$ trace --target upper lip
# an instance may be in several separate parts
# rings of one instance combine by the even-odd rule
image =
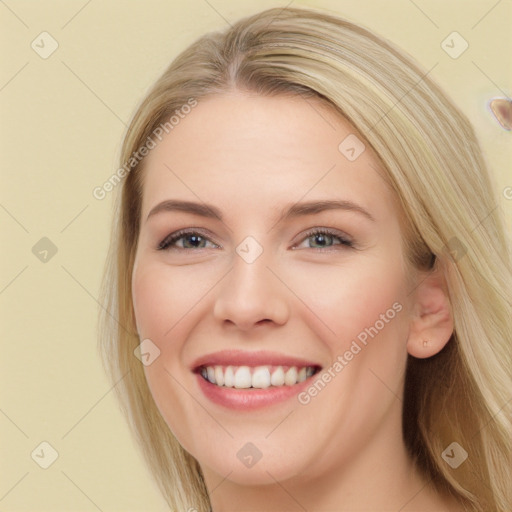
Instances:
[[[196,359],[192,364],[192,369],[197,370],[202,367],[209,366],[261,366],[265,365],[278,366],[286,366],[305,367],[309,366],[318,367],[322,367],[318,363],[272,351],[254,351],[232,350],[225,350],[204,355]]]

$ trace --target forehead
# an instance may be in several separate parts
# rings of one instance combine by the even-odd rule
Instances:
[[[218,202],[220,207],[237,206],[256,210],[284,201],[297,201],[302,197],[311,200],[324,197],[355,199],[368,203],[373,202],[374,208],[386,210],[386,203],[393,202],[391,193],[383,179],[378,160],[347,120],[318,100],[292,96],[263,96],[252,93],[233,92],[201,99],[196,107],[179,122],[145,158],[143,186],[143,215],[157,202],[176,197],[197,201]]]

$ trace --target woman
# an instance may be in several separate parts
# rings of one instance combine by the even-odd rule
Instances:
[[[123,178],[105,276],[102,342],[106,366],[150,467],[172,510],[335,510],[510,511],[510,314],[511,264],[503,226],[478,144],[469,124],[427,75],[398,50],[358,25],[315,11],[288,8],[268,10],[241,21],[224,33],[207,34],[178,56],[141,103],[124,138],[119,176]]]

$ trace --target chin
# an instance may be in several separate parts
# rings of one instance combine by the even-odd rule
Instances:
[[[225,446],[216,446],[214,453],[210,448],[206,458],[204,451],[197,456],[193,454],[203,470],[206,468],[219,476],[239,485],[265,485],[274,484],[278,481],[284,481],[302,474],[310,467],[306,454],[299,456],[297,449],[293,448],[288,449],[281,444],[276,446],[269,442],[249,441],[229,443]],[[238,449],[232,449],[235,444]],[[250,439],[249,435],[244,439]]]

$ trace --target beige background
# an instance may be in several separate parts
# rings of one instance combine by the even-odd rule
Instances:
[[[102,184],[117,167],[118,148],[126,125],[142,95],[175,55],[205,31],[221,29],[241,17],[268,7],[285,6],[287,1],[182,0],[176,1],[26,1],[0,0],[1,65],[0,70],[1,167],[0,218],[2,237],[0,288],[2,339],[0,414],[0,511],[159,511],[168,510],[133,443],[101,367],[96,348],[95,330],[100,277],[108,241],[112,195],[100,202],[92,196],[93,188]],[[512,200],[505,199],[504,190],[511,185],[511,133],[502,129],[486,107],[489,99],[511,94],[511,35],[512,3],[508,0],[451,1],[439,0],[385,0],[293,1],[291,5],[321,7],[368,26],[403,47],[427,69],[438,63],[431,75],[446,88],[476,126],[495,179],[500,207],[512,218]],[[441,42],[455,30],[470,44],[468,50],[455,60],[441,49]],[[45,440],[60,454],[48,469],[41,469],[30,454]],[[30,45],[45,30],[58,42],[58,49],[45,60]],[[44,263],[31,250],[42,237],[50,238],[58,252]],[[33,458],[48,461],[49,449],[39,448]]]

